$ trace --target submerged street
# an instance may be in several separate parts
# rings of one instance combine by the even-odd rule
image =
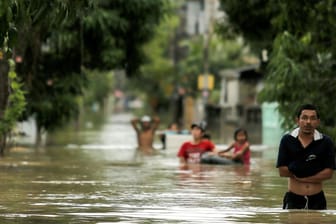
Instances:
[[[1,176],[0,193],[1,200],[0,209],[0,223],[7,223],[298,223],[331,223],[335,220],[336,208],[335,179],[326,182],[325,189],[329,211],[311,211],[303,210],[289,211],[281,209],[283,193],[286,189],[286,178],[279,178],[275,165],[276,149],[267,149],[260,154],[252,157],[252,163],[249,168],[238,166],[203,165],[193,167],[188,170],[180,170],[176,156],[177,149],[161,150],[159,154],[154,156],[145,156],[137,155],[135,150],[136,144],[135,134],[129,122],[131,114],[112,114],[99,129],[88,129],[77,132],[65,132],[61,134],[70,140],[36,151],[32,148],[16,147],[0,161]]]

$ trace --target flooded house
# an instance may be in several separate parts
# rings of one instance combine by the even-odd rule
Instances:
[[[258,66],[250,66],[234,69],[225,69],[220,72],[221,81],[221,89],[219,106],[220,112],[221,135],[226,136],[230,139],[233,136],[226,134],[231,132],[237,127],[245,127],[248,131],[250,136],[249,137],[252,142],[259,144],[262,142],[262,106],[257,101],[257,94],[262,88],[262,82],[263,74],[259,71]]]
[[[281,119],[277,109],[277,103],[259,103],[257,99],[258,93],[263,89],[263,73],[259,70],[259,66],[256,65],[234,69],[228,69],[222,70],[220,74],[221,78],[221,90],[219,106],[220,110],[221,136],[227,136],[228,140],[233,137],[226,133],[232,133],[232,130],[238,127],[244,127],[248,130],[250,141],[256,144],[261,144],[273,147],[277,145],[283,133],[280,123],[281,123]]]

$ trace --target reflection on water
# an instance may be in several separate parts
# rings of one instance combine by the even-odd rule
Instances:
[[[85,141],[79,142],[75,141],[59,146],[50,147],[41,152],[36,152],[32,149],[22,148],[13,152],[0,161],[1,182],[0,187],[0,223],[333,223],[336,212],[335,180],[328,181],[325,187],[329,210],[325,211],[308,211],[304,210],[288,211],[281,209],[282,197],[286,187],[286,180],[278,177],[277,171],[274,167],[275,150],[271,149],[266,154],[253,158],[251,167],[237,166],[195,165],[180,170],[174,150],[163,151],[157,155],[146,157],[135,153],[135,135],[129,124],[129,116],[119,115],[110,119],[101,130],[78,133],[77,139],[85,135]]]

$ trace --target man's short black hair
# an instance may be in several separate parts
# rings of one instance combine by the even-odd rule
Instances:
[[[298,108],[297,113],[297,118],[299,118],[303,110],[312,110],[316,111],[317,118],[319,119],[320,117],[318,109],[315,105],[311,104],[305,104],[303,105],[302,105]]]
[[[192,123],[191,128],[192,130],[195,126],[196,127],[200,128],[202,132],[205,132],[206,128],[206,122],[204,121],[200,121],[202,122],[196,122]]]

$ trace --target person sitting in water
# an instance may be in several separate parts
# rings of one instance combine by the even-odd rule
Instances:
[[[204,153],[201,159],[201,163],[208,164],[230,165],[239,164],[250,164],[250,152],[247,131],[243,129],[237,129],[234,133],[234,137],[235,141],[231,144],[229,146],[227,149],[215,152]],[[227,153],[232,149],[234,149],[233,153]]]
[[[180,163],[181,167],[185,167],[190,163],[200,163],[201,161],[201,156],[206,152],[215,152],[215,146],[211,141],[202,139],[205,132],[205,125],[204,121],[199,123],[193,123],[191,126],[191,134],[193,139],[190,141],[184,142],[180,148],[177,154],[177,155],[180,159]]]
[[[211,141],[211,135],[208,133],[204,133],[202,138],[203,140],[207,140]]]
[[[250,145],[248,141],[248,135],[246,130],[241,128],[238,128],[234,133],[234,142],[226,149],[218,152],[218,155],[222,157],[227,158],[235,162],[245,164],[247,165],[250,164],[250,153],[251,155],[250,149]],[[233,149],[234,149],[233,153],[228,153],[228,152]]]
[[[153,144],[155,135],[155,132],[159,126],[160,120],[158,117],[151,118],[150,116],[146,115],[141,118],[142,119],[136,118],[131,119],[131,123],[137,135],[138,149],[147,154],[152,154],[154,150]]]

